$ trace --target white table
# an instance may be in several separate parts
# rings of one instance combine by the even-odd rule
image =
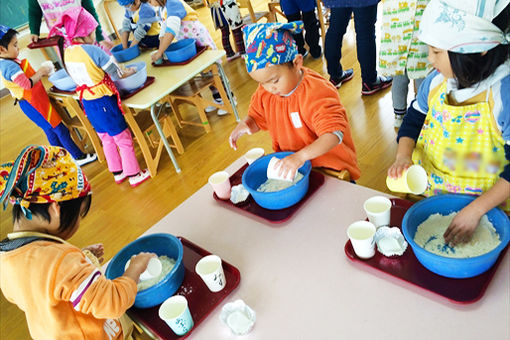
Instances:
[[[414,339],[468,339],[501,340],[510,338],[510,283],[509,256],[505,257],[482,299],[472,305],[455,305],[441,297],[351,262],[344,253],[344,246],[347,240],[346,229],[350,223],[365,218],[362,205],[367,198],[382,193],[360,186],[326,177],[324,184],[296,213],[285,225],[274,225],[244,216],[229,209],[213,199],[211,189],[207,184],[145,233],[165,232],[184,237],[218,255],[238,268],[241,273],[241,284],[225,301],[242,299],[257,312],[257,320],[253,331],[241,339],[280,340],[311,339],[315,340]],[[190,338],[194,340],[237,339],[219,319],[222,304],[194,330]],[[232,175],[244,162],[239,160],[226,170]]]

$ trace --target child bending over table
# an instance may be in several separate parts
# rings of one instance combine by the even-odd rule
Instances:
[[[118,3],[125,8],[125,15],[122,23],[121,36],[122,47],[125,49],[129,46],[134,46],[139,44],[142,47],[155,48],[159,47],[160,19],[156,14],[156,10],[144,0],[118,0]],[[134,38],[131,42],[131,45],[128,44],[131,31]]]
[[[237,149],[237,141],[243,134],[252,134],[262,129],[270,132],[274,151],[295,151],[295,153],[279,161],[277,165],[283,177],[292,176],[307,160],[311,160],[312,166],[329,168],[335,170],[347,170],[352,180],[358,179],[360,175],[354,146],[346,112],[340,101],[336,88],[316,72],[303,66],[303,57],[299,53],[291,34],[301,32],[304,24],[300,21],[283,24],[266,23],[249,25],[243,28],[246,47],[245,63],[250,76],[260,84],[251,99],[248,115],[232,132],[229,140],[232,148]]]
[[[13,204],[13,230],[0,244],[0,287],[6,299],[25,312],[30,335],[35,339],[87,340],[92,339],[124,339],[130,331],[120,324],[128,318],[123,315],[134,303],[137,292],[137,284],[140,274],[146,269],[148,262],[156,254],[140,253],[131,260],[130,265],[122,276],[113,280],[107,280],[93,262],[101,262],[104,249],[100,243],[81,250],[66,241],[79,229],[80,219],[87,215],[91,204],[91,187],[85,175],[67,151],[61,147],[31,145],[25,148],[15,161],[0,165],[0,201],[5,207],[9,201]]]

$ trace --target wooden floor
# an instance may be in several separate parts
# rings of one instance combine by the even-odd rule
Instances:
[[[185,154],[176,157],[183,171],[179,175],[175,172],[168,156],[164,153],[156,177],[133,190],[127,183],[117,185],[105,165],[97,162],[83,167],[92,184],[93,192],[93,203],[88,216],[82,221],[80,229],[70,241],[80,247],[99,242],[104,243],[106,252],[105,259],[109,259],[125,245],[133,240],[180,204],[206,183],[209,175],[226,167],[252,147],[264,147],[267,153],[271,151],[270,138],[266,132],[240,138],[238,151],[233,151],[228,144],[228,136],[237,123],[232,115],[219,117],[214,112],[209,115],[212,131],[206,135],[202,128],[188,126],[179,131],[185,147]],[[342,64],[346,68],[354,67],[355,77],[339,89],[340,98],[347,110],[362,174],[358,184],[386,192],[385,174],[395,155],[396,147],[390,89],[369,97],[360,97],[361,86],[359,65],[356,58],[352,23],[344,40]],[[2,162],[14,159],[20,150],[28,144],[48,144],[44,134],[20,112],[18,106],[13,107],[11,97],[4,97],[0,102],[0,158]],[[257,85],[247,74],[243,61],[238,59],[224,65],[238,102],[238,108],[242,118],[246,116],[250,98]],[[7,302],[2,294],[0,302],[0,339],[29,339],[28,332],[24,315],[17,307]],[[221,48],[220,31],[213,31],[210,16],[207,9],[201,7],[198,11],[202,22],[210,29],[217,44]],[[11,207],[1,213],[0,235],[3,239],[11,229]],[[304,64],[326,76],[325,59],[314,60],[309,57]],[[252,0],[258,9],[264,8],[266,0]],[[137,150],[139,162],[144,166],[142,154]]]

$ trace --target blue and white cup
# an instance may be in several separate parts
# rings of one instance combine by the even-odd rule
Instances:
[[[196,273],[200,276],[208,288],[212,292],[218,292],[222,290],[226,285],[226,280],[222,266],[222,261],[220,257],[216,255],[209,255],[204,257],[196,263],[195,269]]]
[[[160,306],[159,311],[159,317],[164,320],[176,335],[181,336],[189,332],[193,328],[194,324],[188,305],[187,299],[183,296],[179,295],[176,295],[169,298]]]

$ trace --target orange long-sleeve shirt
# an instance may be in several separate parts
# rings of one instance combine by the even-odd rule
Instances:
[[[42,240],[38,240],[9,251],[0,253],[0,287],[7,300],[15,304],[25,312],[30,333],[33,338],[39,340],[82,340],[86,339],[103,340],[122,339],[123,335],[120,323],[117,319],[134,303],[137,291],[136,283],[130,278],[122,277],[112,280],[107,280],[79,249],[71,245]]]
[[[260,129],[268,130],[272,138],[273,150],[278,151],[298,151],[310,144],[325,133],[341,132],[343,136],[341,143],[326,153],[312,160],[312,167],[325,167],[337,170],[348,170],[353,180],[360,178],[360,172],[357,162],[356,153],[345,109],[340,102],[339,96],[336,88],[319,74],[307,68],[303,68],[303,78],[293,93],[287,97],[271,94],[260,85],[252,97],[248,115],[253,118]]]

